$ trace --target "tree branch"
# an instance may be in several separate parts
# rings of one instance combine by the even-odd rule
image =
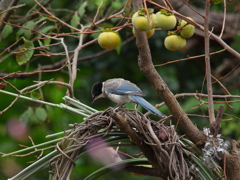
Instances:
[[[2,0],[4,1],[0,2],[0,11],[5,10],[10,7],[13,6],[17,5],[19,1],[20,0],[11,0],[13,1],[9,0]],[[14,11],[9,11],[5,13],[1,19],[4,21],[8,21],[8,20],[10,16]],[[4,24],[1,20],[0,23],[0,32],[1,32],[5,25],[5,22]]]
[[[173,116],[176,122],[184,132],[194,143],[198,143],[202,141],[205,137],[203,133],[193,124],[186,114],[182,109],[171,91],[170,91],[168,87],[156,70],[152,62],[151,54],[147,39],[147,38],[144,32],[139,32],[141,31],[136,30],[136,42],[139,52],[139,59],[138,63],[141,71],[147,78],[149,81],[166,104]],[[140,3],[143,1],[139,0],[132,1],[135,13],[138,9],[139,9],[143,7],[144,6]]]
[[[208,20],[209,16],[209,12],[211,1],[209,0],[206,1],[205,12],[204,30],[204,34],[205,50],[205,57],[206,75],[205,75],[207,83],[208,100],[209,104],[208,109],[210,125],[211,124],[215,121],[214,109],[213,102],[213,96],[212,98],[213,92],[212,86],[211,71],[210,59],[209,46],[209,33],[208,31],[209,27]]]

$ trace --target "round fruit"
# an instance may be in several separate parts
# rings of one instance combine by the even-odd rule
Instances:
[[[146,35],[148,39],[149,38],[154,34],[155,31],[154,27],[153,29],[146,31]],[[135,28],[133,26],[132,31],[135,36],[136,32],[135,34]]]
[[[151,26],[146,15],[140,15],[139,12],[135,12],[132,17],[132,22],[134,27],[141,31],[147,31],[155,27],[156,27],[157,23],[157,19],[155,14],[153,14],[153,13],[149,15],[150,18],[152,23]]]
[[[118,34],[114,32],[102,32],[98,37],[98,42],[101,47],[105,49],[113,49],[117,47],[120,43],[120,38]]]
[[[171,36],[167,36],[164,41],[164,44],[166,48],[167,49],[171,51],[174,51],[179,50],[186,46],[186,39],[182,38],[181,36],[175,35],[169,35]]]
[[[191,25],[193,24],[189,24],[187,25],[181,29],[180,35],[184,38],[189,38],[193,36],[195,30],[195,26]],[[187,22],[183,20],[182,19],[180,26],[185,26],[183,25],[187,24]],[[192,18],[188,17],[188,19],[193,20]]]
[[[152,13],[150,16],[150,18],[152,22],[152,28],[156,27],[158,23],[156,14]]]
[[[158,27],[164,30],[170,30],[174,28],[176,26],[177,20],[175,16],[176,15],[170,14],[172,13],[168,14],[163,14],[160,10],[157,14],[156,12],[156,15],[158,23],[157,27]]]

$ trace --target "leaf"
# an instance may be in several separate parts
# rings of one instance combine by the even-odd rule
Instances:
[[[78,13],[81,18],[85,12],[85,9],[87,5],[87,1],[84,1],[80,7],[79,6]]]
[[[21,114],[20,117],[20,118],[22,121],[23,122],[26,124],[28,123],[35,118],[34,116],[34,112],[32,107],[28,107],[28,109]]]
[[[72,18],[70,22],[70,25],[76,28],[77,28],[78,25],[80,21],[80,18],[77,13],[75,13]],[[73,29],[70,30],[75,31]]]
[[[40,47],[44,46],[43,45],[42,41],[39,39],[37,39],[38,42]]]
[[[3,39],[7,38],[9,34],[11,34],[13,30],[12,26],[7,24],[7,26],[6,24],[2,32],[2,37]]]
[[[47,20],[49,18],[47,17],[41,17],[39,20],[34,22],[34,26],[43,21]]]
[[[46,26],[40,29],[41,34],[42,33],[46,33],[56,28],[54,25],[48,25],[50,26]]]
[[[50,45],[51,39],[44,39],[44,46],[46,46]],[[50,47],[45,47],[45,49],[50,50]]]
[[[21,52],[17,54],[16,55],[16,59],[18,64],[21,65],[29,61],[31,58],[34,52],[34,50],[25,50],[28,48],[34,48],[34,44],[30,41],[24,38],[24,42],[25,42],[23,46],[20,48],[18,52]]]
[[[17,34],[17,39],[23,34],[25,38],[29,39],[31,36],[30,32],[32,31],[25,29],[22,28],[20,29],[19,30],[16,34]],[[33,29],[35,25],[34,21],[31,20],[31,21],[26,22],[23,26],[29,29]]]
[[[31,96],[32,99],[41,99],[42,97],[40,93],[36,92],[32,92],[30,96]]]
[[[117,54],[119,55],[121,51],[122,45],[122,41],[120,36],[119,35],[120,39],[120,42],[118,46],[116,48]]]
[[[24,4],[19,4],[21,5],[12,6],[8,9],[0,12],[0,16],[5,13],[9,11],[16,10],[14,9],[20,8],[26,5]]]
[[[45,106],[47,111],[48,115],[54,117],[54,111],[52,107],[48,105]]]
[[[35,115],[38,121],[42,122],[46,120],[47,118],[47,113],[45,109],[43,108],[38,107],[37,109],[36,107],[35,114]]]

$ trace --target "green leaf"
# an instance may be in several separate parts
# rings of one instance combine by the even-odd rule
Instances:
[[[119,55],[121,51],[122,45],[122,41],[121,36],[119,36],[120,38],[120,42],[118,46],[116,48],[117,54]]]
[[[30,41],[24,38],[24,42],[25,42],[23,46],[20,48],[18,52],[21,52],[16,55],[16,59],[18,64],[21,65],[29,61],[31,58],[34,52],[34,50],[25,50],[28,48],[34,48],[34,44]]]
[[[76,28],[77,28],[78,25],[80,21],[80,18],[77,13],[75,13],[72,18],[70,22],[70,25]],[[75,31],[73,29],[70,30]]]
[[[7,26],[6,24],[2,32],[2,37],[3,39],[7,38],[9,34],[11,34],[13,30],[12,26],[7,24]]]
[[[32,108],[33,107],[27,107],[29,108],[20,115],[20,119],[26,124],[29,123],[33,118],[34,120],[34,112]]]
[[[24,4],[19,4],[21,5],[12,6],[8,9],[0,12],[0,16],[9,11],[16,10],[18,8],[20,8],[26,5]]]
[[[45,109],[43,108],[38,107],[38,109],[37,107],[35,111],[35,115],[37,119],[37,120],[42,122],[46,120],[47,118],[47,113]]]
[[[30,32],[32,31],[25,29],[21,28],[17,33],[17,39],[23,34],[25,38],[29,39],[31,36]],[[35,25],[34,21],[31,20],[31,21],[26,22],[23,26],[29,29],[33,29]]]
[[[51,39],[44,39],[44,46],[46,46],[50,45]],[[44,47],[49,50],[50,50],[50,47]]]
[[[37,25],[37,24],[42,22],[48,19],[48,17],[41,17],[39,20],[34,22],[34,26]]]
[[[52,107],[48,105],[45,106],[45,107],[47,111],[48,116],[49,116],[52,117],[50,116],[54,117],[54,111]]]
[[[41,34],[42,33],[46,33],[56,28],[54,25],[48,25],[50,26],[46,26],[40,29]]]
[[[78,13],[81,18],[85,12],[85,9],[87,5],[87,1],[84,1],[80,7],[79,6]]]
[[[41,99],[42,97],[40,93],[36,92],[32,92],[30,96],[31,96],[32,99]]]
[[[42,41],[39,39],[37,39],[38,42],[40,47],[44,46],[43,45]]]

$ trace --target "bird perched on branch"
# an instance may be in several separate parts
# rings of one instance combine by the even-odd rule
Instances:
[[[93,102],[97,99],[102,97],[102,98],[106,97],[119,104],[117,105],[119,106],[123,105],[131,101],[132,101],[139,104],[145,108],[148,111],[154,114],[156,114],[162,117],[167,117],[143,98],[141,97],[144,96],[143,92],[141,91],[139,87],[129,81],[125,80],[121,78],[113,78],[115,79],[110,79],[104,82],[99,82],[95,83],[92,87],[92,97]]]

